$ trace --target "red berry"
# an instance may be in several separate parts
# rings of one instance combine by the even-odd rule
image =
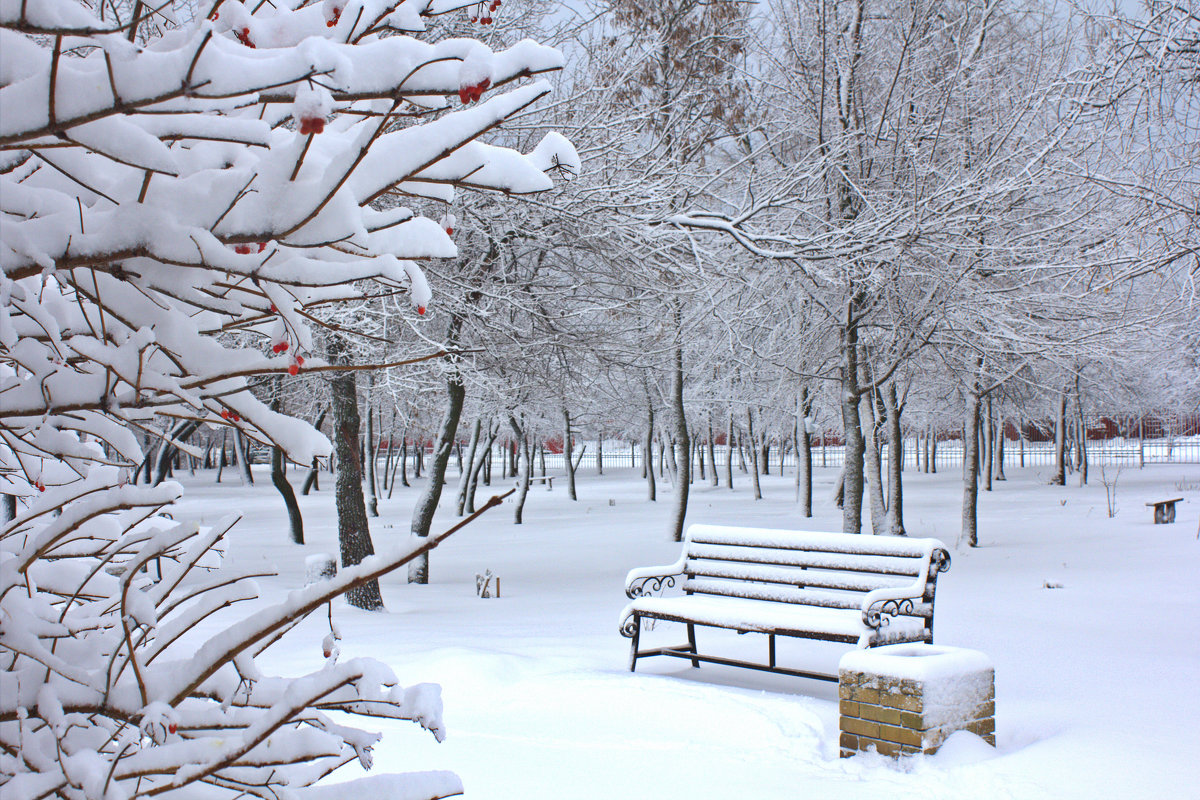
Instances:
[[[263,252],[266,248],[267,244],[265,242],[262,242],[258,243],[258,251],[259,253]]]
[[[236,32],[236,36],[240,42],[251,49],[255,49],[255,45],[250,38],[250,31],[248,27]]]
[[[493,19],[489,16],[490,17],[484,17],[480,20],[482,24],[483,24],[487,25],[492,23]]]
[[[455,228],[450,227],[446,227],[445,230],[448,236],[449,235],[453,235],[454,229]]]
[[[477,23],[479,19],[477,16],[473,16],[471,17],[470,18],[470,22],[475,23]]]
[[[235,253],[240,254],[252,254],[252,249],[249,244],[239,244],[234,246]]]
[[[315,134],[319,134],[323,132],[325,125],[325,119],[322,117],[314,117],[312,118],[302,118],[300,121],[300,132],[302,135]]]
[[[297,363],[292,363],[288,368],[289,375],[293,376],[297,375],[299,371],[299,367]]]
[[[222,409],[220,413],[221,417],[228,420],[230,417],[230,413],[228,409]]]
[[[275,314],[278,310],[275,304],[273,302],[270,306],[270,311]]]
[[[425,314],[426,310],[425,306],[421,305],[417,305],[417,312],[420,316]]]
[[[331,650],[327,649],[323,650],[324,657],[329,658],[331,655]]]
[[[40,492],[45,492],[45,486],[43,482],[39,479],[34,484],[35,488]]]
[[[286,352],[289,348],[289,344],[286,340],[281,342],[276,346],[279,348],[279,352]]]
[[[305,359],[299,355],[295,355],[295,361],[298,366],[303,366]]]
[[[463,87],[458,90],[458,95],[462,104],[467,104],[470,100],[470,92],[469,87]]]
[[[177,727],[176,723],[171,722],[168,726],[168,732],[174,735],[177,731]]]
[[[232,421],[237,422],[241,419],[239,415],[235,413],[231,413],[230,418]]]

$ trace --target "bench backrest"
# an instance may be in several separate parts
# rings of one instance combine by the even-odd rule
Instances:
[[[949,559],[942,543],[934,539],[795,531],[703,525],[689,526],[684,544],[684,591],[690,594],[717,595],[836,608],[861,609],[865,594],[876,589],[916,587],[921,601],[898,605],[890,613],[932,619],[936,574]]]

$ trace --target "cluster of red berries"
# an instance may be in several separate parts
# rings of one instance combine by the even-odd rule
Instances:
[[[222,409],[220,416],[224,419],[231,422],[237,422],[241,419],[239,415],[233,412],[228,409]]]
[[[327,27],[335,27],[338,23],[343,9],[340,7],[334,7],[331,12],[330,18],[326,22]]]
[[[45,492],[45,486],[41,479],[39,479],[34,482],[34,487],[40,492]]]
[[[285,352],[289,349],[289,342],[285,340],[282,340],[273,345],[272,350],[273,353],[278,354]]]
[[[288,371],[289,375],[293,376],[297,375],[305,360],[301,355],[295,355],[292,362],[289,366]]]
[[[256,47],[250,37],[250,30],[247,26],[239,30],[235,30],[235,35],[240,42],[247,47],[253,49]]]
[[[472,16],[469,20],[473,23],[478,23],[486,25],[492,24],[493,20],[490,14],[498,9],[502,5],[501,0],[491,0],[486,10],[477,16]]]
[[[483,92],[490,87],[491,83],[490,79],[484,78],[480,83],[473,86],[465,86],[460,88],[458,93],[461,103],[465,105],[473,101],[478,101],[481,97]]]
[[[302,135],[319,134],[323,132],[325,127],[325,119],[322,117],[306,117],[300,119],[300,126],[299,131]]]
[[[261,253],[265,250],[267,245],[264,241],[256,244],[257,250],[255,250],[255,245],[249,244],[241,244],[235,245],[234,250],[236,254],[251,254],[255,252]]]

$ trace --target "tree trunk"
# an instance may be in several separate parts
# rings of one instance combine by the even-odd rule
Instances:
[[[798,424],[797,453],[798,464],[797,475],[801,512],[805,518],[812,518],[812,472],[811,433],[809,429],[809,422],[812,410],[812,401],[807,387],[801,387],[800,410],[802,417]]]
[[[359,455],[359,440],[361,425],[359,414],[355,371],[336,372],[330,383],[336,461],[335,496],[338,519],[338,531],[341,563],[343,568],[356,565],[375,553],[370,536]],[[384,610],[377,579],[347,592],[346,599],[352,606],[369,611]],[[342,350],[336,344],[330,347],[331,362],[338,363]]]
[[[1005,419],[1001,416],[997,421],[995,471],[994,479],[997,481],[1005,481],[1004,463],[1006,431],[1006,424]]]
[[[753,494],[755,500],[762,500],[761,488],[759,476],[759,462],[758,464],[759,452],[753,427],[753,418],[751,409],[748,406],[746,411],[748,424],[747,436],[748,442],[748,448],[751,454],[751,469]]]
[[[564,423],[563,453],[568,487],[568,495],[571,500],[577,500],[575,480],[575,468],[572,460],[573,446],[573,438],[571,430],[571,418],[568,410],[564,408],[562,412]]]
[[[936,430],[931,429],[930,444],[928,467],[928,471],[932,474],[936,474],[937,470],[936,458],[937,454],[937,435]]]
[[[716,488],[719,484],[719,479],[715,457],[715,450],[714,433],[712,423],[711,410],[708,419],[708,435],[707,440],[708,460],[710,464],[711,485]]]
[[[1055,424],[1055,458],[1054,473],[1051,478],[1050,485],[1065,485],[1066,469],[1066,414],[1067,390],[1065,386],[1060,392],[1057,405]]]
[[[870,511],[872,532],[875,536],[886,534],[888,522],[885,505],[882,478],[881,447],[878,435],[878,423],[875,393],[869,392],[863,396],[859,405],[860,419],[864,442],[864,465],[866,477],[866,487]]]
[[[482,421],[481,417],[476,417],[472,427],[472,433],[466,450],[465,467],[460,456],[460,483],[456,500],[456,516],[464,516],[469,486],[474,472],[474,466],[481,433]]]
[[[301,494],[307,496],[310,490],[319,491],[318,479],[319,469],[319,464],[318,459],[314,457],[309,471],[302,485]],[[313,427],[319,431],[327,414],[328,408],[326,407],[321,410]]]
[[[167,475],[171,458],[176,454],[177,448],[171,440],[182,442],[191,436],[199,426],[199,421],[189,420],[183,420],[172,427],[168,434],[169,439],[164,439],[156,456],[153,480],[153,484],[157,486],[163,482]]]
[[[254,482],[249,457],[249,449],[240,430],[235,428],[234,431],[234,448],[238,464],[239,472],[243,486],[252,486]]]
[[[368,401],[365,406],[367,415],[364,445],[364,451],[366,459],[365,470],[365,476],[368,494],[367,501],[367,514],[371,517],[378,517],[378,489],[376,477],[377,450],[376,433],[371,400],[373,393],[373,375],[369,378],[368,393]]]
[[[227,464],[226,450],[228,434],[228,427],[222,427],[222,438],[218,463],[216,478],[215,482],[219,484],[221,481],[223,470]]]
[[[980,398],[975,389],[967,393],[967,403],[965,420],[963,477],[962,536],[966,538],[970,547],[978,546],[977,531],[977,513],[979,456]]]
[[[645,439],[645,474],[647,482],[648,501],[656,501],[656,484],[653,463],[654,419],[653,406],[648,404],[648,421]]]
[[[469,466],[469,481],[466,496],[466,509],[468,513],[475,513],[475,497],[480,479],[486,477],[492,458],[492,448],[495,439],[498,434],[498,430],[492,430],[490,419],[488,425],[488,437],[486,443],[482,443],[477,449],[475,462]]]
[[[411,528],[412,535],[423,538],[428,537],[436,509],[443,489],[446,469],[452,453],[465,396],[465,389],[460,377],[453,373],[447,382],[447,407],[433,454],[426,487],[415,507]],[[409,563],[408,583],[428,584],[428,555],[426,552]],[[456,339],[454,326],[448,339],[453,343]]]
[[[903,518],[903,485],[902,467],[903,461],[901,415],[904,407],[899,401],[894,383],[889,383],[883,395],[889,433],[888,496],[888,531],[891,535],[900,536],[906,535]]]
[[[728,489],[733,490],[733,467],[734,441],[734,427],[733,412],[731,407],[729,414],[726,453],[727,457],[726,468],[726,485]]]
[[[597,470],[597,475],[603,475],[603,430],[598,434],[597,443],[597,454],[596,458]]]
[[[273,484],[282,497],[288,514],[290,535],[293,543],[298,544],[304,544],[303,521],[294,490],[286,478],[284,471],[283,450],[276,444],[272,448],[270,476]],[[282,379],[280,375],[274,379],[273,396],[271,407],[276,412],[282,412]]]
[[[678,451],[675,496],[669,530],[675,542],[682,542],[690,488],[691,454],[691,446],[684,405],[684,378],[682,345],[677,341],[674,351],[673,377],[671,399],[674,414],[676,447]],[[680,313],[676,308],[675,319],[677,336],[682,337]]]
[[[520,426],[514,416],[510,415],[509,419],[510,425],[517,437],[516,446],[520,455],[520,473],[518,481],[518,491],[515,502],[514,517],[514,524],[519,525],[523,523],[523,508],[529,491],[532,468],[532,453],[527,434],[527,426]]]
[[[986,458],[984,465],[984,489],[988,492],[992,491],[994,464],[995,439],[993,406],[992,397],[989,395],[986,402],[986,422],[983,428],[983,434]]]
[[[841,373],[842,395],[840,403],[844,434],[843,521],[843,533],[861,533],[862,519],[864,443],[858,409],[861,399],[858,381],[858,334],[853,315],[855,307],[853,302],[847,307],[847,321],[842,330],[842,362]]]

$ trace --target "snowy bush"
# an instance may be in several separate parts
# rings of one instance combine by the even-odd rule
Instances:
[[[219,544],[235,517],[207,529],[171,516],[178,485],[139,486],[128,481],[148,435],[160,436],[183,421],[232,426],[305,464],[330,451],[329,441],[309,426],[273,411],[248,391],[255,376],[339,369],[313,355],[315,308],[405,291],[422,314],[432,294],[413,258],[453,256],[456,248],[440,224],[400,204],[400,197],[448,201],[457,185],[516,193],[548,189],[547,167],[577,158],[562,137],[551,137],[528,156],[474,140],[549,92],[546,83],[524,79],[561,66],[557,52],[526,41],[500,53],[461,38],[427,44],[414,38],[434,15],[458,11],[455,0],[354,0],[180,3],[177,17],[170,3],[5,0],[0,7],[0,486],[10,517],[0,534],[0,789],[6,799],[57,797],[111,800],[166,793],[181,797],[442,797],[462,791],[457,777],[444,773],[368,777],[350,791],[312,785],[352,759],[369,768],[375,738],[329,713],[414,720],[441,739],[440,700],[436,686],[399,687],[388,667],[367,659],[340,660],[332,630],[324,668],[298,679],[263,675],[254,659],[300,620],[346,590],[395,568],[440,539],[404,545],[240,619],[205,640],[192,628],[256,596],[254,577],[221,565]]]

